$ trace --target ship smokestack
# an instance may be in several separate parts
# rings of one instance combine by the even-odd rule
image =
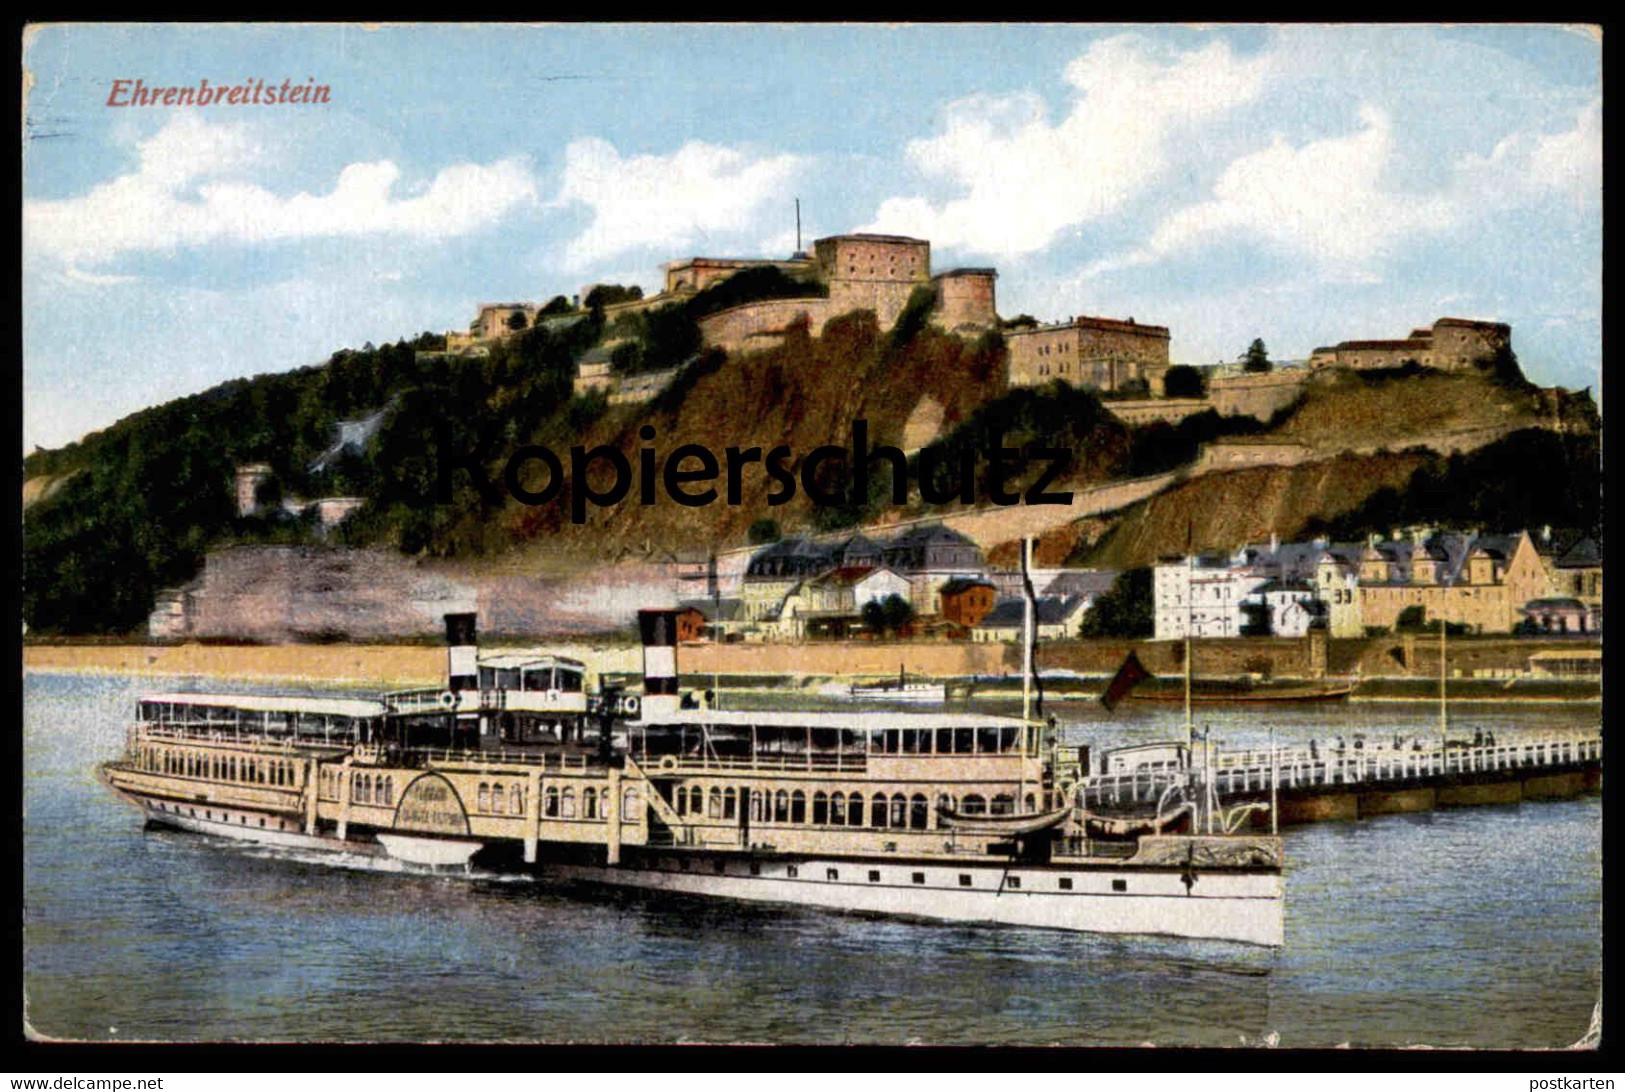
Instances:
[[[675,711],[679,708],[678,675],[676,659],[677,637],[676,610],[671,608],[647,608],[640,610],[638,616],[643,655],[644,693],[642,708],[643,717]]]
[[[444,616],[448,654],[447,689],[454,692],[477,689],[477,615],[473,613],[449,613]]]

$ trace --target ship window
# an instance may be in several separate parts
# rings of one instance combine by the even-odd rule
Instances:
[[[1114,879],[1111,883],[1112,892],[1127,892],[1127,882],[1123,879]]]
[[[1074,885],[1073,879],[1069,877],[1061,877],[1058,881],[1058,888],[1061,890],[1072,890]]]
[[[894,828],[906,828],[908,824],[908,801],[900,792],[892,796],[890,802],[890,820],[889,825]]]
[[[706,813],[709,818],[716,819],[722,818],[722,805],[721,790],[714,786],[709,791],[707,798],[707,808]]]
[[[1028,793],[1025,799],[1025,808],[1028,813],[1037,811],[1037,802],[1034,794]]]
[[[910,807],[909,826],[913,829],[922,830],[927,828],[929,811],[926,797],[922,794],[916,794],[911,798]]]
[[[820,790],[813,794],[811,822],[815,825],[827,825],[829,821],[829,800],[826,794]]]
[[[852,826],[862,826],[864,804],[862,794],[858,792],[852,792],[847,799],[847,811],[846,824]]]
[[[1005,815],[1012,814],[1015,809],[1015,801],[1013,796],[1006,794],[999,794],[992,799],[991,814],[998,815]]]
[[[1014,889],[1019,889],[1021,886],[1021,878],[1018,876],[1008,876],[1006,880],[1006,887]]]
[[[839,878],[839,872],[837,868],[826,868],[826,879],[829,881],[837,881]]]
[[[791,806],[790,821],[794,823],[805,823],[807,819],[806,798],[804,791],[797,789],[791,795]]]
[[[699,816],[704,815],[704,796],[703,791],[698,785],[691,787],[690,794],[690,805],[689,809],[692,814]]]
[[[881,879],[881,874],[879,870],[869,870],[868,875],[868,881],[872,883],[878,883]]]
[[[835,792],[830,796],[829,813],[829,822],[833,825],[845,825],[847,817],[847,802],[845,794],[841,792]]]
[[[550,817],[557,817],[559,813],[559,789],[555,786],[548,786],[544,794],[544,814]]]
[[[799,869],[797,865],[792,864],[787,866],[786,873],[788,878],[794,879],[799,877]]]
[[[969,874],[959,874],[958,878],[959,886],[964,887],[972,887],[972,876]]]
[[[966,815],[980,815],[985,813],[986,801],[980,794],[968,794],[963,798],[961,812]]]
[[[975,730],[970,728],[958,728],[953,730],[954,735],[953,753],[970,754],[974,748],[974,736]]]
[[[524,795],[522,787],[516,784],[510,790],[510,809],[513,814],[522,814],[524,810]],[[386,781],[382,803],[390,804],[390,790]]]
[[[637,809],[640,803],[637,786],[628,786],[623,793],[622,815],[634,822],[640,822]]]
[[[598,802],[598,795],[596,790],[590,787],[583,790],[582,799],[582,814],[584,818],[591,819],[597,818]]]
[[[911,878],[913,884],[922,885],[925,883],[925,873],[921,872],[913,872]]]
[[[723,790],[723,819],[736,819],[736,794],[734,788],[728,787]]]
[[[787,822],[790,814],[789,793],[782,789],[777,791],[774,798],[774,822]]]
[[[870,819],[869,825],[873,827],[882,828],[886,827],[887,801],[885,795],[876,793],[871,800]]]
[[[1000,729],[994,728],[983,728],[976,731],[978,735],[977,748],[982,753],[998,752],[999,748]]]
[[[576,795],[573,788],[565,788],[561,795],[561,818],[574,818],[576,814]]]

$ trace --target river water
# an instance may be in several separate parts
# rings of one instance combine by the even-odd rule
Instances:
[[[162,1040],[822,1043],[1238,1046],[1272,1037],[1283,1047],[1467,1046],[1505,1048],[1566,1046],[1584,1035],[1601,991],[1601,799],[1461,809],[1288,829],[1286,945],[1276,952],[1225,944],[875,920],[809,910],[660,896],[565,892],[502,876],[432,877],[368,869],[144,828],[138,816],[95,781],[94,765],[119,753],[135,697],[144,690],[224,689],[216,682],[27,673],[24,685],[24,988],[31,1035],[91,1041]],[[1203,710],[1199,720],[1230,745],[1435,732],[1437,711],[1419,705]],[[1102,723],[1097,705],[1053,704],[1070,741],[1098,745],[1173,737],[1183,732],[1178,709],[1130,704]],[[1546,728],[1595,728],[1597,707],[1484,707],[1458,716],[1503,738]]]

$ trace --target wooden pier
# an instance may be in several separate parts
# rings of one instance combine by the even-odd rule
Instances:
[[[1198,783],[1211,782],[1220,808],[1276,802],[1281,825],[1426,810],[1437,807],[1517,803],[1524,800],[1566,799],[1601,789],[1601,733],[1551,734],[1502,740],[1480,734],[1470,741],[1372,740],[1360,737],[1279,749],[1213,753],[1211,765],[1204,770],[1201,744],[1195,747],[1192,772]],[[1076,786],[1074,804],[1100,815],[1154,814],[1172,788],[1186,779],[1186,772],[1163,765],[1084,776]],[[1270,821],[1267,810],[1258,809],[1250,821],[1267,825]]]

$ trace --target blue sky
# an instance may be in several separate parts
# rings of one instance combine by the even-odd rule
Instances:
[[[24,141],[24,446],[58,446],[141,408],[237,377],[317,363],[336,348],[467,326],[479,301],[545,299],[603,280],[658,288],[661,262],[685,255],[786,255],[794,246],[794,198],[801,198],[805,239],[855,229],[928,237],[935,266],[996,265],[1001,314],[1126,316],[1171,327],[1173,358],[1194,364],[1234,358],[1257,336],[1282,360],[1349,337],[1398,337],[1443,315],[1510,321],[1524,370],[1540,383],[1598,387],[1601,349],[1601,47],[1596,33],[1573,27],[663,26],[358,26],[47,25],[29,33]],[[327,105],[108,107],[116,78],[159,87],[315,80],[332,88]]]

